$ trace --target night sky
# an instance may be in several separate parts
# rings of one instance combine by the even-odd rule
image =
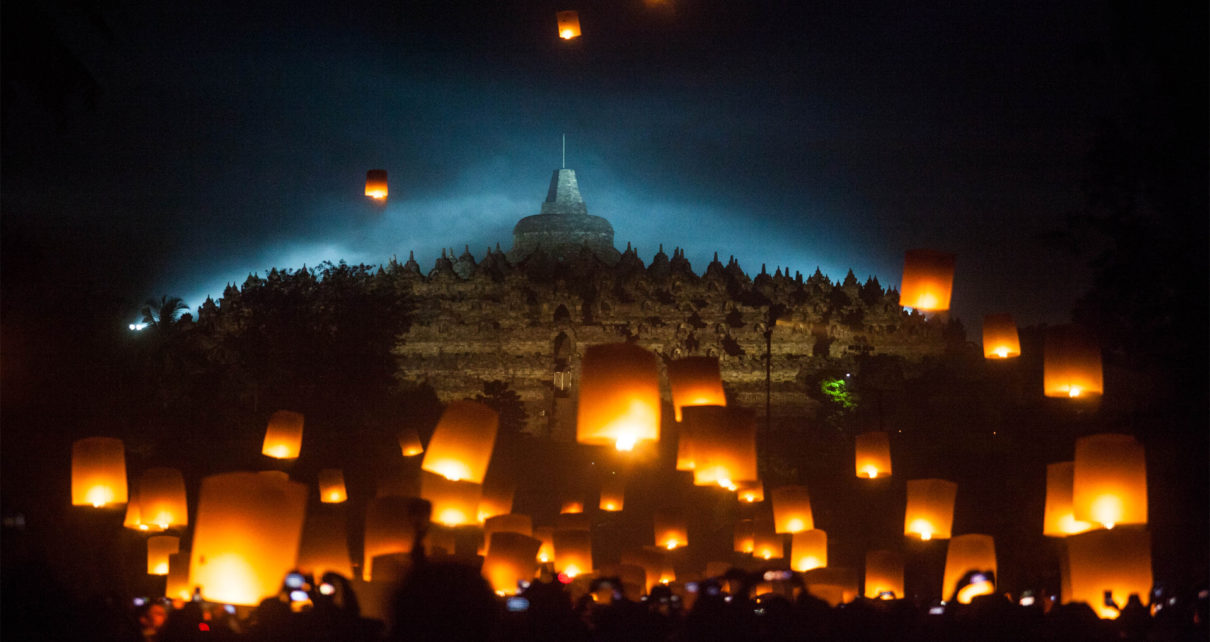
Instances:
[[[1187,73],[1204,83],[1204,7],[1136,24],[1145,11],[1128,3],[655,2],[470,3],[288,2],[5,2],[3,198],[7,293],[77,284],[127,306],[131,321],[146,298],[178,294],[193,306],[254,271],[340,260],[378,264],[412,250],[426,272],[442,248],[470,246],[477,258],[497,242],[508,250],[515,221],[538,210],[567,134],[567,166],[576,169],[589,211],[612,221],[620,249],[631,241],[648,262],[659,244],[682,247],[699,273],[713,254],[734,255],[750,274],[780,266],[809,275],[818,266],[836,281],[853,272],[898,287],[904,249],[925,246],[958,254],[954,309],[974,339],[983,313],[1011,311],[1022,325],[1063,321],[1090,280],[1091,247],[1068,248],[1054,240],[1069,214],[1083,206],[1091,153],[1102,124],[1129,113],[1138,85],[1130,43],[1164,37],[1195,56]],[[389,170],[391,199],[379,209],[361,195],[366,169]],[[585,36],[569,43],[556,39],[554,12],[577,8]]]

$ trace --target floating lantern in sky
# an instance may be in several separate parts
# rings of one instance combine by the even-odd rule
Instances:
[[[780,559],[784,558],[784,537],[775,531],[774,521],[766,518],[756,518],[754,522],[754,545],[752,553],[754,557],[765,560]]]
[[[353,577],[352,567],[349,552],[345,512],[343,507],[324,507],[318,510],[309,511],[305,523],[299,551],[297,566],[300,570],[313,576],[316,581],[320,580],[325,573],[334,572],[346,577]]]
[[[814,529],[813,515],[810,502],[809,494],[806,487],[797,485],[780,486],[771,491],[771,497],[775,529],[776,533],[793,533]]]
[[[1076,440],[1072,493],[1073,516],[1075,520],[1097,523],[1110,530],[1117,525],[1146,525],[1148,518],[1146,464],[1143,446],[1130,435],[1105,433],[1083,437]]]
[[[955,254],[923,249],[914,249],[906,252],[900,295],[901,306],[924,312],[939,312],[949,310],[955,267]]]
[[[541,541],[541,546],[538,551],[537,556],[537,561],[544,564],[554,561],[553,535],[555,528],[548,526],[540,526],[533,529],[533,536]]]
[[[690,471],[694,470],[695,466],[693,451],[693,426],[687,423],[682,422],[676,426],[677,434],[677,449],[675,469],[679,471]]]
[[[168,558],[168,570],[166,581],[165,596],[173,600],[179,599],[186,601],[190,600],[192,596],[192,588],[189,583],[189,565],[190,553],[187,551],[170,554]]]
[[[942,592],[942,599],[947,600],[957,599],[961,604],[969,604],[974,596],[994,592],[994,577],[997,573],[997,565],[993,536],[981,534],[967,534],[953,537],[948,544]],[[970,571],[991,573],[980,582],[977,578],[959,591],[959,581]]]
[[[883,550],[867,551],[866,560],[864,596],[870,599],[882,598],[889,593],[888,599],[904,598],[904,564],[902,556],[894,551]]]
[[[411,553],[420,530],[427,526],[430,516],[419,509],[425,504],[413,498],[391,496],[373,498],[368,504],[366,510],[363,557],[363,579],[370,582],[372,578],[372,560],[379,555],[394,553]]]
[[[984,354],[986,359],[1001,359],[1014,358],[1020,356],[1020,345],[1017,327],[1011,315],[1006,313],[984,315],[982,333]]]
[[[179,552],[179,537],[167,535],[159,535],[148,538],[147,543],[147,575],[169,575],[169,556]]]
[[[410,457],[422,454],[424,451],[418,432],[414,429],[408,429],[399,434],[398,441],[401,451],[403,457]]]
[[[152,468],[145,471],[140,477],[136,495],[139,525],[160,530],[184,527],[188,522],[188,511],[185,485],[181,471],[170,468]]]
[[[499,476],[494,475],[485,479],[477,513],[480,522],[498,515],[505,515],[511,513],[516,486],[512,482]]]
[[[590,532],[581,530],[554,530],[553,535],[554,565],[556,570],[572,578],[585,573],[591,573],[594,568],[593,561],[591,536]]]
[[[717,357],[687,357],[671,361],[667,366],[669,385],[676,421],[683,421],[683,408],[690,406],[727,406],[718,361]]]
[[[750,519],[740,519],[734,527],[733,552],[752,554],[755,548],[755,541],[754,520]]]
[[[365,196],[381,201],[385,200],[389,194],[388,185],[388,174],[386,170],[382,169],[372,169],[367,171],[365,187]]]
[[[1144,604],[1148,602],[1153,582],[1151,560],[1151,534],[1145,529],[1115,529],[1093,531],[1066,538],[1070,593],[1065,602],[1086,602],[1101,618],[1114,619],[1118,617],[1120,609],[1125,606],[1131,594],[1137,594]],[[1117,607],[1106,604],[1107,595]]]
[[[804,574],[802,578],[808,593],[825,601],[834,608],[840,604],[849,603],[858,596],[858,586],[857,573],[852,569],[840,567],[819,567],[811,570]]]
[[[1090,522],[1077,521],[1074,517],[1072,500],[1073,496],[1074,462],[1051,463],[1047,467],[1047,479],[1043,534],[1052,537],[1065,537],[1087,531],[1094,526]]]
[[[533,580],[537,564],[536,557],[541,545],[541,541],[520,533],[507,531],[496,531],[487,536],[487,549],[482,568],[482,574],[497,594],[510,595],[520,591],[519,582]]]
[[[907,502],[905,510],[904,534],[918,536],[921,540],[940,539],[948,539],[951,535],[954,507],[956,496],[957,484],[949,481],[937,479],[924,479],[907,481]]]
[[[484,538],[486,543],[492,533],[507,532],[515,533],[532,537],[533,531],[532,519],[528,515],[518,514],[507,514],[490,517],[484,522]],[[537,549],[533,554],[537,555]]]
[[[889,438],[887,432],[868,432],[857,435],[855,442],[855,457],[856,477],[861,478],[871,479],[890,476],[892,472]]]
[[[299,413],[280,409],[271,416],[267,427],[262,449],[262,454],[279,459],[293,459],[299,456],[302,438],[304,422],[304,416]]]
[[[422,469],[442,476],[451,481],[464,481],[482,484],[495,443],[498,427],[498,414],[488,406],[474,401],[455,401],[448,404],[435,429],[423,459]]]
[[[1044,395],[1048,397],[1067,397],[1072,398],[1095,397],[1103,394],[1103,372],[1100,348],[1094,339],[1085,331],[1071,325],[1048,328],[1045,335],[1043,373]]]
[[[124,528],[140,531],[147,531],[151,528],[141,520],[141,511],[139,505],[137,488],[129,492],[123,524]]]
[[[91,506],[97,508],[125,504],[128,499],[128,491],[123,443],[120,439],[101,437],[93,437],[78,440],[73,443],[72,454],[72,504],[78,506]]]
[[[640,441],[658,441],[660,436],[660,388],[656,354],[628,342],[590,346],[586,350],[581,363],[582,370],[577,415],[577,442],[590,445],[610,445],[621,451],[631,451]]]
[[[764,501],[764,496],[763,483],[758,480],[749,482],[739,482],[737,485],[737,498],[741,501],[748,504]]]
[[[479,523],[478,512],[482,489],[480,484],[469,481],[453,481],[439,475],[426,472],[421,472],[421,497],[432,504],[432,521],[448,526],[470,525]]]
[[[623,511],[625,490],[625,482],[622,477],[615,475],[611,475],[606,478],[602,484],[599,501],[599,509],[603,511],[612,512]]]
[[[668,574],[669,563],[664,552],[653,548],[642,548],[623,551],[620,558],[623,565],[633,565],[643,569],[645,579],[644,584],[644,590],[649,593],[654,586],[665,581]]]
[[[557,24],[558,28],[558,34],[561,39],[568,40],[576,38],[581,36],[581,29],[577,11],[560,11],[556,13]]]
[[[202,597],[209,601],[240,605],[256,605],[265,597],[279,594],[284,576],[296,565],[307,500],[307,486],[255,473],[237,472],[210,476],[202,479],[190,563],[190,585],[201,587]]]
[[[584,504],[582,500],[572,498],[574,499],[566,499],[561,503],[560,514],[579,514],[584,512]]]
[[[321,469],[318,474],[318,485],[320,497],[322,503],[341,503],[347,501],[347,494],[342,471],[339,469]]]
[[[791,568],[796,571],[803,572],[827,566],[827,535],[825,531],[817,529],[795,532],[791,539]]]
[[[668,550],[672,550],[688,545],[688,528],[683,515],[679,511],[669,510],[658,510],[653,514],[655,546]]]
[[[691,406],[685,408],[684,423],[692,425],[693,441],[694,485],[717,485],[732,491],[738,490],[738,482],[751,482],[757,479],[756,430],[755,415],[751,409],[717,406]]]

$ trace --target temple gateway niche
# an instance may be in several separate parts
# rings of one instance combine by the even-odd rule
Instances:
[[[442,401],[470,398],[483,392],[485,382],[503,381],[526,405],[528,433],[574,442],[579,362],[586,345],[631,340],[669,360],[692,355],[717,356],[729,399],[764,416],[768,399],[775,428],[814,415],[816,402],[807,393],[805,380],[822,370],[849,367],[862,355],[883,354],[901,356],[910,364],[945,351],[943,325],[903,311],[895,289],[883,289],[875,277],[860,283],[851,270],[840,283],[831,281],[817,269],[809,278],[780,268],[750,277],[732,256],[725,265],[716,256],[699,275],[679,248],[666,255],[662,245],[646,266],[630,244],[620,253],[614,245],[612,224],[587,212],[574,169],[557,169],[539,213],[518,221],[510,251],[488,248],[478,260],[467,247],[459,256],[444,251],[426,274],[413,259],[386,267],[406,283],[415,304],[412,327],[397,342],[398,376],[403,382],[430,385]]]

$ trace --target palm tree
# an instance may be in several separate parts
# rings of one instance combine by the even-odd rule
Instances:
[[[180,314],[190,308],[180,297],[163,295],[158,302],[153,297],[147,300],[141,310],[143,317],[141,321],[164,332],[175,323]]]

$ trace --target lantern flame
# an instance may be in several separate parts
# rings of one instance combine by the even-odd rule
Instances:
[[[564,569],[563,574],[569,578],[573,578],[581,574],[581,570],[574,564],[570,564]]]
[[[997,348],[993,351],[995,355],[1000,358],[1007,358],[1009,351],[1007,347],[1002,346]]]
[[[628,452],[633,451],[636,443],[636,439],[632,433],[626,433],[619,436],[615,444],[615,448],[619,451]]]
[[[869,479],[873,479],[877,478],[878,474],[878,469],[874,466],[867,466],[865,469],[866,474]]]
[[[669,540],[666,544],[666,548],[669,550],[673,550],[677,548],[679,544],[676,540]]]
[[[727,479],[719,479],[717,483],[721,487],[733,492],[737,490],[738,487],[731,480]]]
[[[289,458],[290,452],[289,448],[284,445],[276,445],[266,449],[265,454],[272,457],[282,459]]]
[[[913,521],[909,530],[919,534],[921,540],[926,541],[931,540],[933,533],[933,529],[932,524],[925,519],[921,518]]]
[[[816,568],[820,568],[824,566],[815,556],[808,556],[799,561],[798,567],[794,570],[801,572],[805,572]]]
[[[1112,529],[1123,513],[1124,512],[1121,500],[1118,496],[1112,495],[1103,495],[1095,500],[1092,505],[1091,516],[1098,522],[1104,525],[1106,529]]]
[[[89,504],[96,508],[101,508],[114,501],[114,492],[108,485],[98,485],[89,490],[86,497]]]
[[[1068,397],[1075,398],[1080,396],[1082,392],[1081,388],[1078,386],[1071,386],[1068,392]]]
[[[574,31],[568,28],[569,29],[564,29],[560,32],[560,36],[562,39],[569,40],[575,37]]]
[[[800,519],[794,518],[789,521],[788,527],[791,532],[795,532],[805,530],[804,522]]]
[[[544,552],[539,552],[537,558],[539,562],[546,563],[550,561],[548,553]]]
[[[440,513],[437,517],[436,521],[449,526],[456,526],[468,523],[471,521],[463,512],[452,508],[448,508]]]

